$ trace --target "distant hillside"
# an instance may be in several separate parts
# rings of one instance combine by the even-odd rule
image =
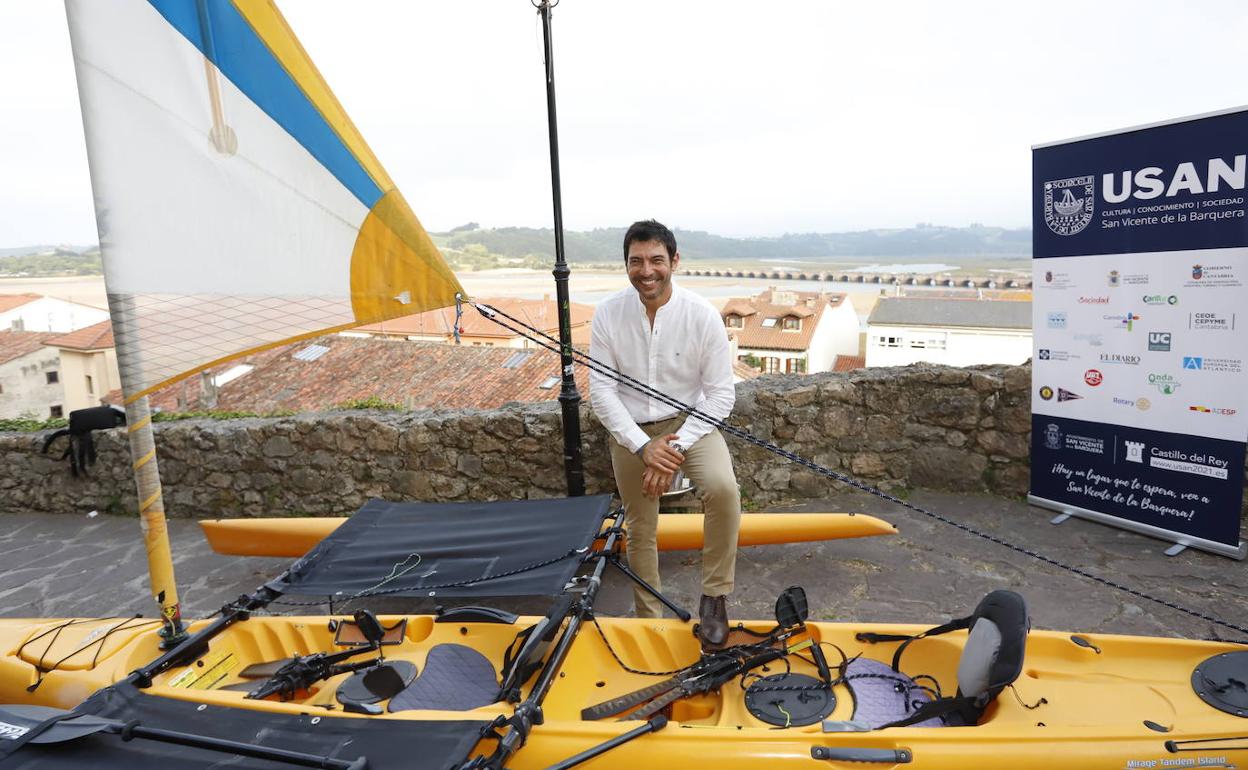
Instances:
[[[912,228],[833,233],[788,234],[767,238],[730,238],[699,231],[675,230],[682,258],[696,261],[754,261],[765,259],[909,258],[913,257],[951,259],[977,257],[1029,258],[1031,253],[1031,230],[978,226],[961,228],[920,225]],[[434,235],[435,241],[445,249],[473,254],[487,253],[513,259],[538,258],[544,263],[553,258],[553,234],[550,229],[518,228],[477,229],[470,225]],[[567,259],[573,262],[612,262],[620,259],[624,228],[605,228],[584,232],[565,232]]]
[[[80,247],[76,246],[51,246],[39,245],[33,246],[0,249],[0,277],[11,276],[31,277],[71,275],[103,275],[99,246]]]

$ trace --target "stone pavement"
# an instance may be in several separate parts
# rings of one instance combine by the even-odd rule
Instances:
[[[992,588],[1012,588],[1028,598],[1034,627],[1199,638],[1247,638],[1240,633],[1083,578],[880,499],[848,491],[826,500],[782,510],[867,512],[893,522],[900,530],[899,536],[746,548],[739,556],[736,591],[728,609],[734,618],[770,618],[776,594],[789,584],[806,587],[814,620],[938,623],[965,614]],[[1075,518],[1057,527],[1048,523],[1053,513],[1001,498],[918,491],[908,501],[1029,549],[1153,596],[1244,627],[1248,625],[1248,564],[1192,550],[1170,558],[1162,553],[1170,544]],[[137,518],[0,513],[0,617],[54,617],[153,614]],[[218,556],[210,551],[193,520],[172,520],[170,528],[184,613],[190,618],[209,614],[240,593],[249,592],[282,570],[289,560]],[[696,610],[701,560],[696,552],[672,552],[660,558],[669,594],[678,604]],[[632,602],[627,581],[612,571],[596,605],[603,614],[628,614]],[[368,604],[379,611],[428,612],[430,605],[418,601],[389,599]],[[543,602],[497,602],[521,612],[540,612]]]

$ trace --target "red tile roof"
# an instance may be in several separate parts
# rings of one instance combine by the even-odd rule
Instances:
[[[556,399],[560,389],[557,379],[551,388],[539,387],[548,380],[559,376],[559,357],[543,349],[462,346],[400,340],[327,336],[265,352],[217,367],[211,373],[217,376],[243,363],[256,367],[251,371],[219,386],[215,410],[265,412],[282,410],[311,411],[331,408],[345,402],[371,398],[412,408],[494,408],[510,401],[543,401]],[[202,377],[192,377],[152,394],[151,405],[170,411],[204,410]],[[577,367],[576,376],[579,394],[588,397],[588,377],[583,367]],[[295,358],[315,345],[328,349],[312,361]]]
[[[0,365],[42,349],[47,340],[59,336],[55,333],[43,332],[31,332],[6,330],[0,332]]]
[[[455,319],[455,307],[450,307],[358,327],[358,331],[395,336],[419,335],[452,338]],[[474,298],[480,304],[489,305],[536,328],[549,333],[558,330],[557,304],[553,299],[534,300],[510,297],[506,298]],[[512,339],[518,337],[515,333],[488,319],[473,307],[465,306],[461,324],[464,336]],[[570,302],[569,311],[574,333],[574,341],[580,341],[579,328],[590,323],[594,310],[593,306]],[[584,334],[584,341],[588,343],[588,334]]]
[[[42,297],[42,295],[31,293],[25,293],[21,294],[0,294],[0,312],[5,312],[29,303]]]
[[[865,368],[865,356],[847,355],[837,355],[833,367],[832,371],[839,372],[851,371],[857,369]]]
[[[726,303],[721,312],[726,324],[729,314],[742,317],[743,328],[728,326],[729,333],[735,337],[740,348],[803,351],[808,349],[815,330],[826,307],[838,307],[848,295],[841,293],[828,293],[781,291],[771,288],[752,298],[733,298]],[[790,316],[801,319],[801,329],[784,331],[782,318]],[[762,325],[766,319],[775,319],[774,326],[769,328]]]
[[[85,351],[98,350],[115,347],[111,323],[108,319],[97,324],[74,331],[64,335],[56,336],[45,343],[50,346]]]

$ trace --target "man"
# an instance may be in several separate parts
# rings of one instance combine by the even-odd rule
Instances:
[[[660,590],[656,537],[660,494],[667,490],[677,470],[682,470],[701,492],[705,510],[702,585],[699,634],[705,647],[719,647],[729,633],[725,598],[733,591],[741,499],[727,445],[721,433],[705,422],[601,374],[591,373],[591,401],[595,412],[610,434],[610,449],[617,488],[625,506],[629,566],[644,580]],[[680,262],[675,237],[667,227],[653,220],[633,223],[624,237],[624,257],[631,287],[612,295],[597,306],[592,325],[590,356],[643,383],[716,419],[726,419],[732,410],[735,395],[728,338],[719,313],[707,300],[673,284],[672,275]],[[662,604],[647,592],[635,586],[635,604],[638,617],[661,617]]]

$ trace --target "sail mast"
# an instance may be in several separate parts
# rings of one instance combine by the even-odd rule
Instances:
[[[127,419],[127,429],[133,472],[137,490],[140,521],[148,563],[151,593],[158,606],[164,626],[161,630],[162,647],[170,648],[187,637],[181,621],[181,608],[176,583],[169,540],[150,409],[147,395],[132,398],[129,394],[140,392],[143,386],[135,380],[134,372],[139,368],[132,363],[141,357],[137,341],[131,339],[130,329],[134,328],[135,300],[133,296],[109,292],[108,298],[118,356],[119,369]]]
[[[561,368],[561,389],[559,398],[562,414],[565,474],[569,496],[582,496],[585,492],[579,412],[580,396],[575,383],[572,350],[568,278],[570,271],[565,258],[562,216],[551,20],[551,10],[559,0],[534,0],[542,19],[550,153],[556,262],[554,271],[559,328]]]

